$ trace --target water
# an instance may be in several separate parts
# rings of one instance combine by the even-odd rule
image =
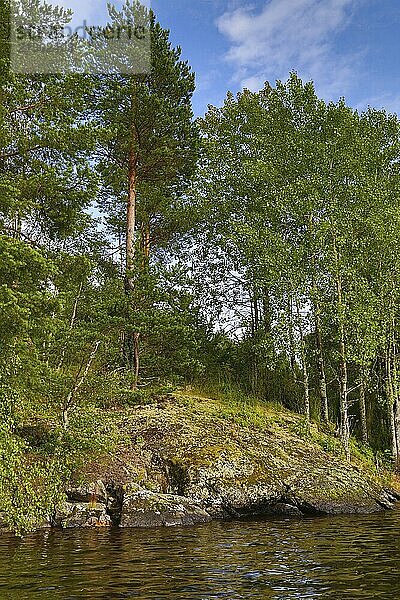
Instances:
[[[400,508],[393,512],[380,513],[368,516],[352,516],[306,519],[216,523],[189,528],[171,528],[144,530],[83,530],[39,532],[19,540],[7,534],[0,537],[0,599],[104,599],[137,598],[144,600],[183,600],[244,599],[261,600],[318,599],[352,600],[376,598],[400,600]]]

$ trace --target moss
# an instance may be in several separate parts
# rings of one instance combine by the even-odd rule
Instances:
[[[254,399],[217,396],[209,398],[200,393],[180,390],[165,403],[139,406],[121,411],[120,420],[121,440],[131,439],[130,444],[125,441],[117,449],[118,461],[129,473],[127,478],[153,492],[172,492],[179,495],[212,496],[217,488],[227,497],[232,493],[238,501],[262,501],[264,497],[279,498],[283,493],[294,494],[305,502],[357,504],[377,493],[377,486],[388,483],[376,472],[371,453],[352,442],[353,461],[351,465],[346,462],[339,439],[332,435],[329,428],[312,423],[309,430],[305,428],[304,417]]]

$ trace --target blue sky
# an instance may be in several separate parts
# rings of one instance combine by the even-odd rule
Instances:
[[[302,78],[314,80],[318,94],[328,100],[344,96],[351,106],[361,109],[369,105],[386,108],[391,111],[400,111],[400,0],[224,0],[152,0],[151,4],[163,26],[170,29],[173,43],[182,47],[184,58],[188,59],[197,76],[197,89],[194,100],[194,108],[197,115],[203,114],[208,104],[220,105],[228,89],[235,92],[245,86],[253,90],[259,89],[265,80],[274,83],[276,79],[286,79],[290,70],[296,70]],[[80,17],[97,24],[104,9],[104,0],[62,0],[62,5],[74,7]]]

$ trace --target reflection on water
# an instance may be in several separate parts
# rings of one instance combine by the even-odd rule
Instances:
[[[215,523],[189,528],[171,528],[144,530],[102,530],[48,531],[37,533],[20,540],[4,534],[0,539],[0,599],[100,599],[139,598],[143,600],[179,600],[246,599],[261,600],[318,599],[350,600],[377,598],[398,600],[400,596],[400,539],[399,534],[400,514],[399,510],[367,516],[353,516],[310,519]]]

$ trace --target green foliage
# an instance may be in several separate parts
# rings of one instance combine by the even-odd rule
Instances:
[[[200,238],[208,246],[207,257],[219,265],[214,283],[218,290],[214,297],[230,318],[230,330],[237,333],[236,351],[239,361],[233,371],[243,387],[267,398],[273,394],[289,406],[317,418],[325,389],[325,406],[333,420],[337,420],[344,445],[348,449],[350,422],[363,420],[357,431],[365,436],[369,427],[374,444],[387,445],[387,435],[375,436],[377,429],[368,421],[373,411],[381,431],[390,426],[394,459],[399,447],[398,416],[400,412],[397,381],[398,363],[397,267],[398,253],[399,120],[393,115],[372,108],[360,115],[343,102],[325,104],[316,96],[312,83],[304,83],[293,73],[286,83],[279,82],[256,93],[245,90],[236,96],[229,94],[221,108],[211,107],[199,124],[203,137],[203,156],[195,186],[196,201],[203,204],[204,227],[210,233]],[[376,411],[382,384],[389,411]],[[362,402],[367,402],[367,416],[361,412]],[[358,392],[360,409],[354,400]]]
[[[181,60],[181,48],[172,48],[168,31],[160,26],[150,10],[147,15],[141,16],[150,32],[151,54],[151,68],[149,73],[141,75],[109,75],[96,80],[95,107],[100,125],[97,168],[101,175],[102,186],[99,204],[106,215],[109,231],[119,236],[125,230],[127,183],[129,174],[130,156],[134,156],[135,165],[136,207],[137,230],[143,234],[144,229],[149,230],[151,247],[164,247],[174,235],[182,232],[184,215],[182,196],[193,172],[197,155],[198,135],[192,120],[191,96],[194,90],[194,76],[187,62]],[[120,11],[110,5],[110,25],[115,26],[133,22],[144,7],[138,2],[126,2]]]
[[[194,74],[152,12],[129,0],[119,9],[109,6],[110,24],[120,24],[139,16],[149,28],[151,40],[151,70],[144,75],[66,73],[57,75],[15,75],[9,71],[8,4],[2,2],[0,14],[0,510],[12,528],[21,533],[46,519],[61,497],[69,478],[88,458],[112,451],[119,439],[112,411],[165,400],[175,385],[211,386],[221,416],[250,428],[285,427],[294,434],[315,441],[336,456],[349,449],[356,460],[370,462],[374,451],[380,464],[400,459],[399,336],[400,127],[397,117],[371,108],[359,115],[342,101],[327,104],[318,98],[311,82],[304,83],[295,75],[255,93],[245,90],[235,97],[229,92],[222,107],[210,107],[205,117],[194,122],[191,101],[195,86]],[[67,23],[70,13],[47,5],[45,17]],[[316,428],[312,421],[323,421],[323,388],[331,422]],[[348,439],[350,427],[357,437],[369,437],[371,447]],[[288,417],[278,406],[304,413],[302,417]],[[133,221],[127,219],[127,204],[133,205]]]

